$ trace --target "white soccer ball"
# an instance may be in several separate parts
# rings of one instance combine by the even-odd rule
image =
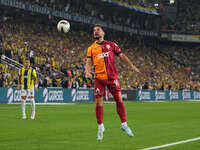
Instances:
[[[64,33],[65,33],[69,32],[70,28],[70,23],[66,20],[62,20],[58,22],[57,27],[58,31]]]

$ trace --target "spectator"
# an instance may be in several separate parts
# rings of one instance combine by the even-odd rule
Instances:
[[[5,51],[5,56],[9,58],[12,58],[12,51],[10,46],[9,45]]]
[[[3,53],[3,44],[2,46],[3,42],[1,35],[0,36],[0,58]]]
[[[92,43],[87,42],[90,36],[89,32],[77,31],[69,32],[67,35],[58,33],[56,29],[50,26],[46,26],[33,22],[18,21],[16,17],[14,22],[10,21],[3,24],[1,29],[4,39],[2,44],[4,52],[7,48],[11,50],[7,55],[7,56],[11,55],[14,60],[22,63],[26,55],[32,50],[34,55],[28,55],[30,56],[34,56],[34,66],[37,70],[37,72],[44,75],[43,82],[41,82],[41,86],[47,87],[56,86],[61,86],[59,83],[61,79],[72,80],[72,85],[68,83],[68,87],[78,88],[81,87],[90,87],[83,75],[84,73],[84,67],[85,61],[84,59],[87,47]],[[147,45],[149,39],[145,42],[143,37],[137,35],[133,38],[122,35],[117,40],[114,32],[112,35],[108,35],[111,40],[116,41],[138,68],[143,72],[143,76],[137,76],[133,73],[126,74],[128,72],[124,66],[119,63],[120,60],[116,60],[120,83],[123,88],[136,89],[140,86],[149,89],[159,89],[163,86],[164,89],[169,89],[177,90],[183,88],[200,88],[199,78],[199,74],[188,74],[185,66],[180,63],[188,64],[192,62],[199,63],[199,47],[186,48],[179,46],[165,46],[160,48],[162,52],[158,50],[151,46]],[[0,65],[1,71],[5,77],[5,87],[16,85],[13,78],[12,68],[9,67],[2,63]],[[188,80],[186,84],[182,84],[186,79]],[[197,85],[193,85],[194,82],[197,82]],[[71,73],[66,71],[71,69]],[[84,41],[81,43],[76,41]],[[187,49],[191,49],[190,53]],[[68,74],[72,74],[70,78]],[[163,52],[169,52],[167,54]],[[28,31],[28,34],[25,32]],[[34,48],[29,49],[30,47]]]
[[[0,72],[0,88],[3,87],[4,87],[5,83],[4,79],[3,74],[4,73]]]
[[[61,84],[63,88],[68,88],[68,84],[69,80],[68,82],[68,77],[66,77],[62,80]]]

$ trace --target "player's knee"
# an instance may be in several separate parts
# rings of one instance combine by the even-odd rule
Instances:
[[[123,100],[121,94],[118,96],[118,101],[121,103],[123,103]]]
[[[97,101],[96,104],[98,106],[103,106],[103,102],[99,101]]]
[[[30,96],[29,99],[32,100],[34,99],[34,96]]]
[[[120,102],[118,103],[123,103],[123,101],[122,96],[120,91],[119,93],[117,93],[113,94],[114,98],[117,103]]]
[[[23,100],[26,100],[26,96],[21,96],[22,101]]]
[[[119,104],[120,106],[125,102],[122,101],[116,101],[116,105],[118,106]]]
[[[118,103],[123,103],[123,101],[124,100],[120,99],[119,98]]]
[[[101,106],[103,105],[103,98],[96,98],[96,105]]]

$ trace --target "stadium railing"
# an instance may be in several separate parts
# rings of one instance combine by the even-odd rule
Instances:
[[[12,67],[13,67],[19,70],[20,69],[24,66],[23,65],[12,59],[7,57],[8,56],[2,55],[1,57],[1,61]],[[37,73],[39,77],[44,78],[44,75],[40,74],[42,73]]]

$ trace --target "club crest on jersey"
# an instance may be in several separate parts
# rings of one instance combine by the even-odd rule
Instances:
[[[117,86],[119,86],[119,81],[118,80],[114,80],[114,84]]]
[[[102,54],[98,54],[98,58],[101,59],[99,58],[109,57],[109,52],[104,52],[106,53],[103,52]]]
[[[108,50],[109,50],[111,46],[107,44],[106,47]]]

